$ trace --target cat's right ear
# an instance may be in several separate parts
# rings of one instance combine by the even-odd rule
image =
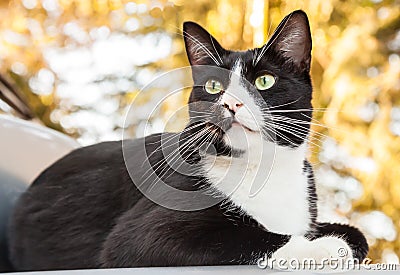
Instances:
[[[183,27],[183,33],[187,55],[191,65],[221,65],[223,62],[221,57],[223,54],[224,50],[214,37],[202,27],[196,23],[192,22],[184,22]]]
[[[307,15],[304,11],[298,10],[291,13],[284,18],[277,28],[265,47],[267,48],[271,47],[273,50],[289,60],[301,71],[310,71],[312,41],[310,27]]]

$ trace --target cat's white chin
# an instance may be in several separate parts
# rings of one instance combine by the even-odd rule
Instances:
[[[251,129],[251,128],[243,125],[238,122],[233,122],[231,128],[227,130],[224,136],[224,143],[231,148],[241,150],[248,151],[248,149],[256,144],[262,143],[262,136],[260,131]]]
[[[258,132],[260,131],[254,128],[255,127],[248,126],[243,124],[238,121],[234,120],[231,127],[238,127],[242,128],[246,131],[253,132]]]

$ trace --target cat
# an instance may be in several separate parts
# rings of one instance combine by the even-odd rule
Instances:
[[[312,86],[310,75],[312,41],[308,19],[305,12],[298,10],[286,15],[264,47],[244,51],[225,50],[216,39],[195,22],[184,22],[183,35],[194,83],[189,100],[189,123],[181,133],[160,133],[137,139],[102,143],[78,149],[65,156],[46,169],[20,198],[15,208],[9,227],[9,246],[10,260],[16,270],[44,270],[129,267],[255,264],[263,257],[274,259],[337,258],[339,249],[345,250],[347,258],[362,261],[368,253],[368,245],[364,236],[359,230],[349,225],[320,222],[317,218],[317,197],[312,166],[306,159],[312,111]],[[181,158],[180,164],[188,168],[184,171],[167,159],[174,153]],[[178,150],[167,150],[177,144]]]

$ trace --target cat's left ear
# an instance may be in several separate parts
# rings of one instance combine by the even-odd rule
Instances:
[[[310,71],[311,56],[312,40],[308,18],[305,12],[301,10],[297,10],[286,16],[279,25],[265,47],[269,47],[286,58],[290,59],[297,68],[301,71]]]
[[[223,54],[224,50],[214,37],[198,24],[193,22],[184,22],[183,27],[183,33],[187,55],[191,65],[221,65],[222,61],[221,57]]]

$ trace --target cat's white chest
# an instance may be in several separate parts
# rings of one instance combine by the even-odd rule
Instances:
[[[295,149],[277,146],[268,142],[263,142],[262,146],[258,145],[252,146],[242,158],[234,158],[223,156],[216,157],[208,156],[202,161],[205,175],[215,188],[229,197],[231,201],[269,230],[276,233],[294,235],[304,235],[309,229],[311,218],[309,210],[307,175],[303,174],[303,168],[305,156],[305,144]]]

